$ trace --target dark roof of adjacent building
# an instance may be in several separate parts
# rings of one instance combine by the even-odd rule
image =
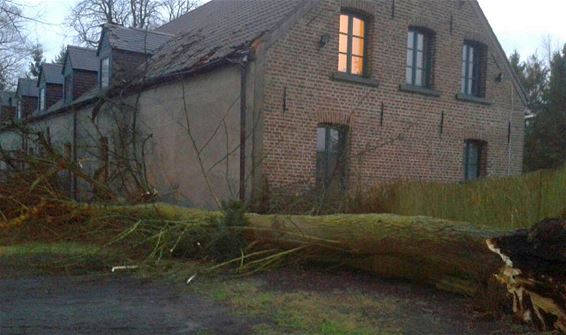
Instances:
[[[38,97],[37,79],[20,78],[18,80],[17,91],[16,91],[19,96],[25,96]]]
[[[43,75],[45,79],[46,83],[53,84],[58,84],[62,85],[64,80],[63,76],[62,71],[63,66],[59,64],[44,63],[41,68],[40,74],[39,75],[39,79]]]
[[[14,100],[15,96],[15,92],[9,91],[0,91],[0,106],[10,106],[10,107],[14,106],[15,102]]]
[[[141,53],[153,54],[166,42],[174,36],[165,32],[151,31],[134,28],[127,28],[119,25],[111,24],[104,24],[102,33],[108,40],[112,48],[127,51]]]
[[[98,72],[99,63],[97,55],[97,50],[95,49],[86,48],[74,46],[67,46],[67,53],[68,57],[66,57],[64,66],[68,66],[66,65],[67,60],[68,58],[73,69],[89,71]]]
[[[160,27],[158,31],[177,35],[155,54],[150,61],[147,76],[151,78],[163,75],[177,73],[189,69],[193,70],[219,60],[225,59],[241,50],[247,49],[255,39],[277,28],[295,12],[305,0],[213,0],[175,20]]]

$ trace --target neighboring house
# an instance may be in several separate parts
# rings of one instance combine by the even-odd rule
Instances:
[[[97,163],[82,148],[117,148],[123,141],[118,130],[127,126],[129,135],[143,144],[129,146],[145,158],[144,175],[156,189],[161,200],[202,207],[216,207],[215,198],[235,197],[265,204],[276,201],[279,197],[338,194],[365,190],[381,182],[416,180],[450,182],[469,181],[485,176],[507,176],[521,173],[523,146],[525,95],[477,1],[401,0],[213,0],[152,32],[109,25],[104,26],[97,53],[99,60],[99,85],[105,93],[59,108],[59,118],[75,119],[66,123],[80,137],[70,140],[76,161],[93,161],[94,168],[104,166],[106,158]],[[79,143],[94,132],[94,141]]]
[[[102,28],[100,40],[97,50],[97,56],[99,59],[99,86],[104,89],[113,84],[118,84],[127,80],[140,72],[139,66],[147,60],[166,42],[174,36],[169,34],[133,28],[126,28],[122,26],[110,24],[106,24]]]
[[[99,62],[95,49],[90,49],[73,46],[68,45],[62,70],[64,81],[64,89],[63,96],[64,104],[68,105],[79,98],[97,88],[98,82],[98,76]]]
[[[5,91],[0,91],[0,123],[6,122],[14,118],[16,114],[16,105],[15,92]]]
[[[18,81],[16,92],[16,113],[17,119],[23,120],[27,118],[33,114],[37,110],[38,102],[38,97],[37,80],[33,79],[21,78]]]
[[[53,64],[46,63],[42,64],[37,83],[38,91],[38,107],[37,114],[43,114],[63,98],[63,86],[64,80],[62,71],[63,67],[59,64]]]

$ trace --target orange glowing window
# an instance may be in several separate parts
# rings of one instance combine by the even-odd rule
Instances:
[[[365,21],[361,18],[352,14],[343,13],[340,16],[339,47],[338,71],[348,73],[355,75],[364,75],[365,55]]]

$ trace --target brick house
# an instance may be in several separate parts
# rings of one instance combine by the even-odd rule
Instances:
[[[325,195],[364,190],[378,183],[399,180],[417,180],[459,182],[486,176],[507,176],[521,173],[523,146],[525,95],[477,1],[399,0],[213,0],[184,16],[149,32],[108,25],[104,27],[97,53],[100,64],[98,81],[106,100],[101,100],[101,92],[61,108],[59,118],[74,116],[74,130],[89,117],[102,126],[105,146],[117,145],[116,123],[111,117],[117,96],[132,107],[121,113],[133,136],[144,139],[144,174],[162,200],[200,207],[216,207],[216,198],[237,197],[248,200],[269,202],[282,195],[319,194]],[[82,129],[79,135],[89,131],[85,121]],[[86,154],[77,150],[74,160]],[[73,148],[80,139],[70,139]]]
[[[25,119],[37,110],[38,102],[38,97],[37,80],[24,78],[19,78],[16,91],[16,112],[17,118],[21,119]]]

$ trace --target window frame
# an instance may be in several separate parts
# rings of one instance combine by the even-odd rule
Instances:
[[[39,111],[41,112],[45,110],[46,108],[46,88],[45,86],[41,86],[39,92]]]
[[[111,67],[110,57],[105,57],[100,59],[100,88],[106,88],[110,86],[110,75],[111,71],[110,67]],[[104,61],[108,62],[106,74],[106,79],[105,81],[104,73],[103,69],[104,69]]]
[[[338,37],[338,73],[342,73],[353,76],[360,77],[367,77],[368,73],[367,66],[367,55],[368,46],[367,41],[368,23],[369,21],[367,15],[350,10],[345,9],[340,12],[339,21],[340,23],[342,16],[348,16],[348,29],[346,33],[340,32],[340,24],[339,22]],[[357,19],[363,22],[363,36],[353,35],[353,27],[354,19]],[[363,42],[362,54],[361,56],[353,54],[353,44],[354,38],[359,39]],[[352,60],[354,57],[363,59],[361,64],[362,68],[361,73],[352,73]],[[340,38],[343,34],[347,37],[347,46],[346,53],[340,51]],[[342,71],[340,68],[340,55],[346,55],[346,71]]]
[[[406,55],[407,57],[405,65],[405,84],[410,86],[427,89],[433,89],[433,68],[434,32],[421,27],[409,27],[407,34],[407,38]],[[419,70],[417,63],[419,50],[422,53],[422,62],[420,71],[422,71],[421,84],[417,84],[417,73]],[[423,37],[422,50],[418,49],[418,38],[420,34]],[[411,80],[407,81],[407,71],[409,68],[411,72]],[[409,44],[409,40],[412,33],[412,49]],[[410,59],[411,61],[409,65],[409,51],[410,53]]]
[[[487,143],[479,140],[468,139],[464,141],[465,145],[464,150],[464,182],[472,182],[477,180],[485,176],[486,161],[486,149]],[[475,171],[473,176],[470,176],[470,168],[472,165],[470,160],[471,148],[475,148],[476,152]]]
[[[485,85],[487,66],[487,46],[480,42],[465,40],[462,46],[462,58],[461,65],[462,63],[461,85],[460,92],[466,96],[481,98],[485,97]]]
[[[347,126],[325,123],[317,124],[316,133],[317,148],[316,153],[316,170],[315,174],[316,180],[316,187],[319,189],[326,189],[330,187],[335,178],[339,178],[339,185],[341,190],[345,189],[346,169],[346,154],[348,131]],[[329,145],[332,131],[336,131],[338,136],[338,148],[335,152]],[[333,156],[336,160],[336,167],[341,166],[339,176],[334,176],[334,171],[330,172],[331,160]],[[324,130],[324,150],[319,150],[318,136],[320,128]],[[319,155],[323,155],[323,168],[320,165]]]

